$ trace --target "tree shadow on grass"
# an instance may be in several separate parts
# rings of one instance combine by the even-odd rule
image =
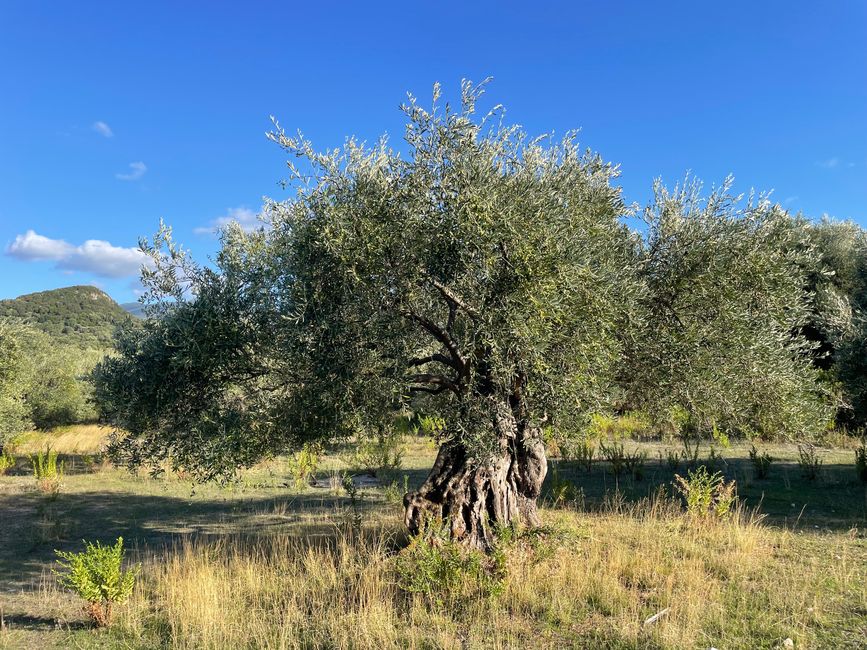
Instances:
[[[34,588],[39,579],[55,562],[54,550],[81,550],[82,540],[110,542],[123,535],[127,547],[142,555],[160,554],[186,541],[212,541],[229,537],[236,541],[281,533],[303,537],[313,544],[330,543],[346,530],[355,509],[366,523],[374,511],[382,512],[382,495],[363,490],[354,507],[348,497],[318,490],[297,494],[278,494],[248,498],[205,498],[104,491],[61,492],[53,501],[32,489],[0,496],[0,581],[7,590]]]

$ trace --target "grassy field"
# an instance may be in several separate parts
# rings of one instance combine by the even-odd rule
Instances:
[[[685,466],[670,467],[666,452],[676,449],[657,443],[626,443],[626,448],[648,453],[640,477],[612,474],[610,463],[595,463],[589,471],[575,462],[553,461],[548,483],[543,533],[504,540],[494,588],[481,588],[472,574],[460,575],[437,592],[408,592],[407,580],[425,569],[425,548],[406,547],[400,500],[404,485],[422,481],[435,453],[429,442],[411,441],[402,471],[389,476],[381,486],[362,489],[355,505],[337,485],[347,457],[338,451],[325,458],[318,476],[326,487],[294,487],[283,458],[247,470],[236,484],[196,486],[181,478],[132,475],[88,458],[98,450],[105,432],[95,427],[74,427],[48,434],[30,434],[20,441],[18,465],[0,480],[0,647],[236,648],[403,647],[418,648],[599,647],[622,648],[778,648],[791,638],[795,648],[867,648],[867,491],[855,474],[852,449],[820,449],[823,465],[814,481],[802,476],[796,446],[768,445],[765,449],[775,458],[767,479],[756,479],[744,445],[719,450],[718,468],[737,481],[742,507],[730,521],[702,521],[689,517],[666,492],[675,472],[685,474]],[[133,599],[118,609],[116,624],[109,630],[89,630],[79,600],[58,588],[51,571],[55,549],[80,550],[82,539],[112,541],[121,534],[128,541],[130,559],[144,565]],[[67,465],[63,488],[53,501],[37,491],[25,457],[50,441]],[[665,610],[654,623],[644,621]]]

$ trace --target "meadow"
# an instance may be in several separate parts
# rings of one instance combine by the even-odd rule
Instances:
[[[195,485],[183,476],[132,474],[103,462],[97,455],[107,431],[94,426],[75,426],[19,438],[16,465],[0,478],[0,648],[319,648],[342,647],[475,648],[479,647],[678,648],[783,648],[855,648],[867,646],[867,491],[855,474],[853,441],[844,438],[815,451],[822,462],[814,479],[804,475],[796,445],[759,445],[774,458],[766,478],[758,478],[746,444],[701,449],[698,456],[736,482],[740,502],[731,518],[698,518],[687,514],[671,486],[674,475],[688,473],[683,458],[674,466],[677,443],[624,441],[625,452],[647,454],[640,467],[616,474],[610,461],[552,461],[544,492],[543,530],[507,533],[494,556],[473,564],[439,546],[435,537],[408,545],[401,501],[405,486],[419,485],[434,459],[435,446],[420,438],[408,439],[402,466],[350,496],[340,484],[341,474],[352,470],[349,449],[329,449],[317,467],[317,486],[295,484],[286,458],[274,458],[242,473],[236,483]],[[83,539],[110,542],[123,535],[129,562],[143,565],[131,600],[120,606],[110,629],[91,629],[78,598],[59,587],[53,574],[54,549],[81,550]],[[37,491],[27,458],[50,442],[66,466],[62,488],[54,498]]]

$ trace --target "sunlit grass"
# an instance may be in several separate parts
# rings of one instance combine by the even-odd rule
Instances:
[[[34,454],[50,445],[52,449],[63,455],[76,454],[92,454],[101,451],[112,429],[95,424],[85,424],[60,427],[47,431],[32,431],[17,435],[13,442],[13,447],[16,453],[24,455]]]

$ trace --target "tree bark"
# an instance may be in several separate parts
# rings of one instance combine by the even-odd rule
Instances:
[[[405,523],[412,534],[417,534],[428,519],[440,519],[449,526],[451,537],[470,547],[488,551],[494,546],[496,529],[516,524],[536,527],[540,524],[536,504],[547,470],[547,461],[540,429],[517,421],[511,409],[503,406],[494,418],[493,427],[499,449],[494,457],[482,462],[470,457],[460,443],[445,443],[440,449],[435,463],[427,479],[417,492],[404,495]]]

